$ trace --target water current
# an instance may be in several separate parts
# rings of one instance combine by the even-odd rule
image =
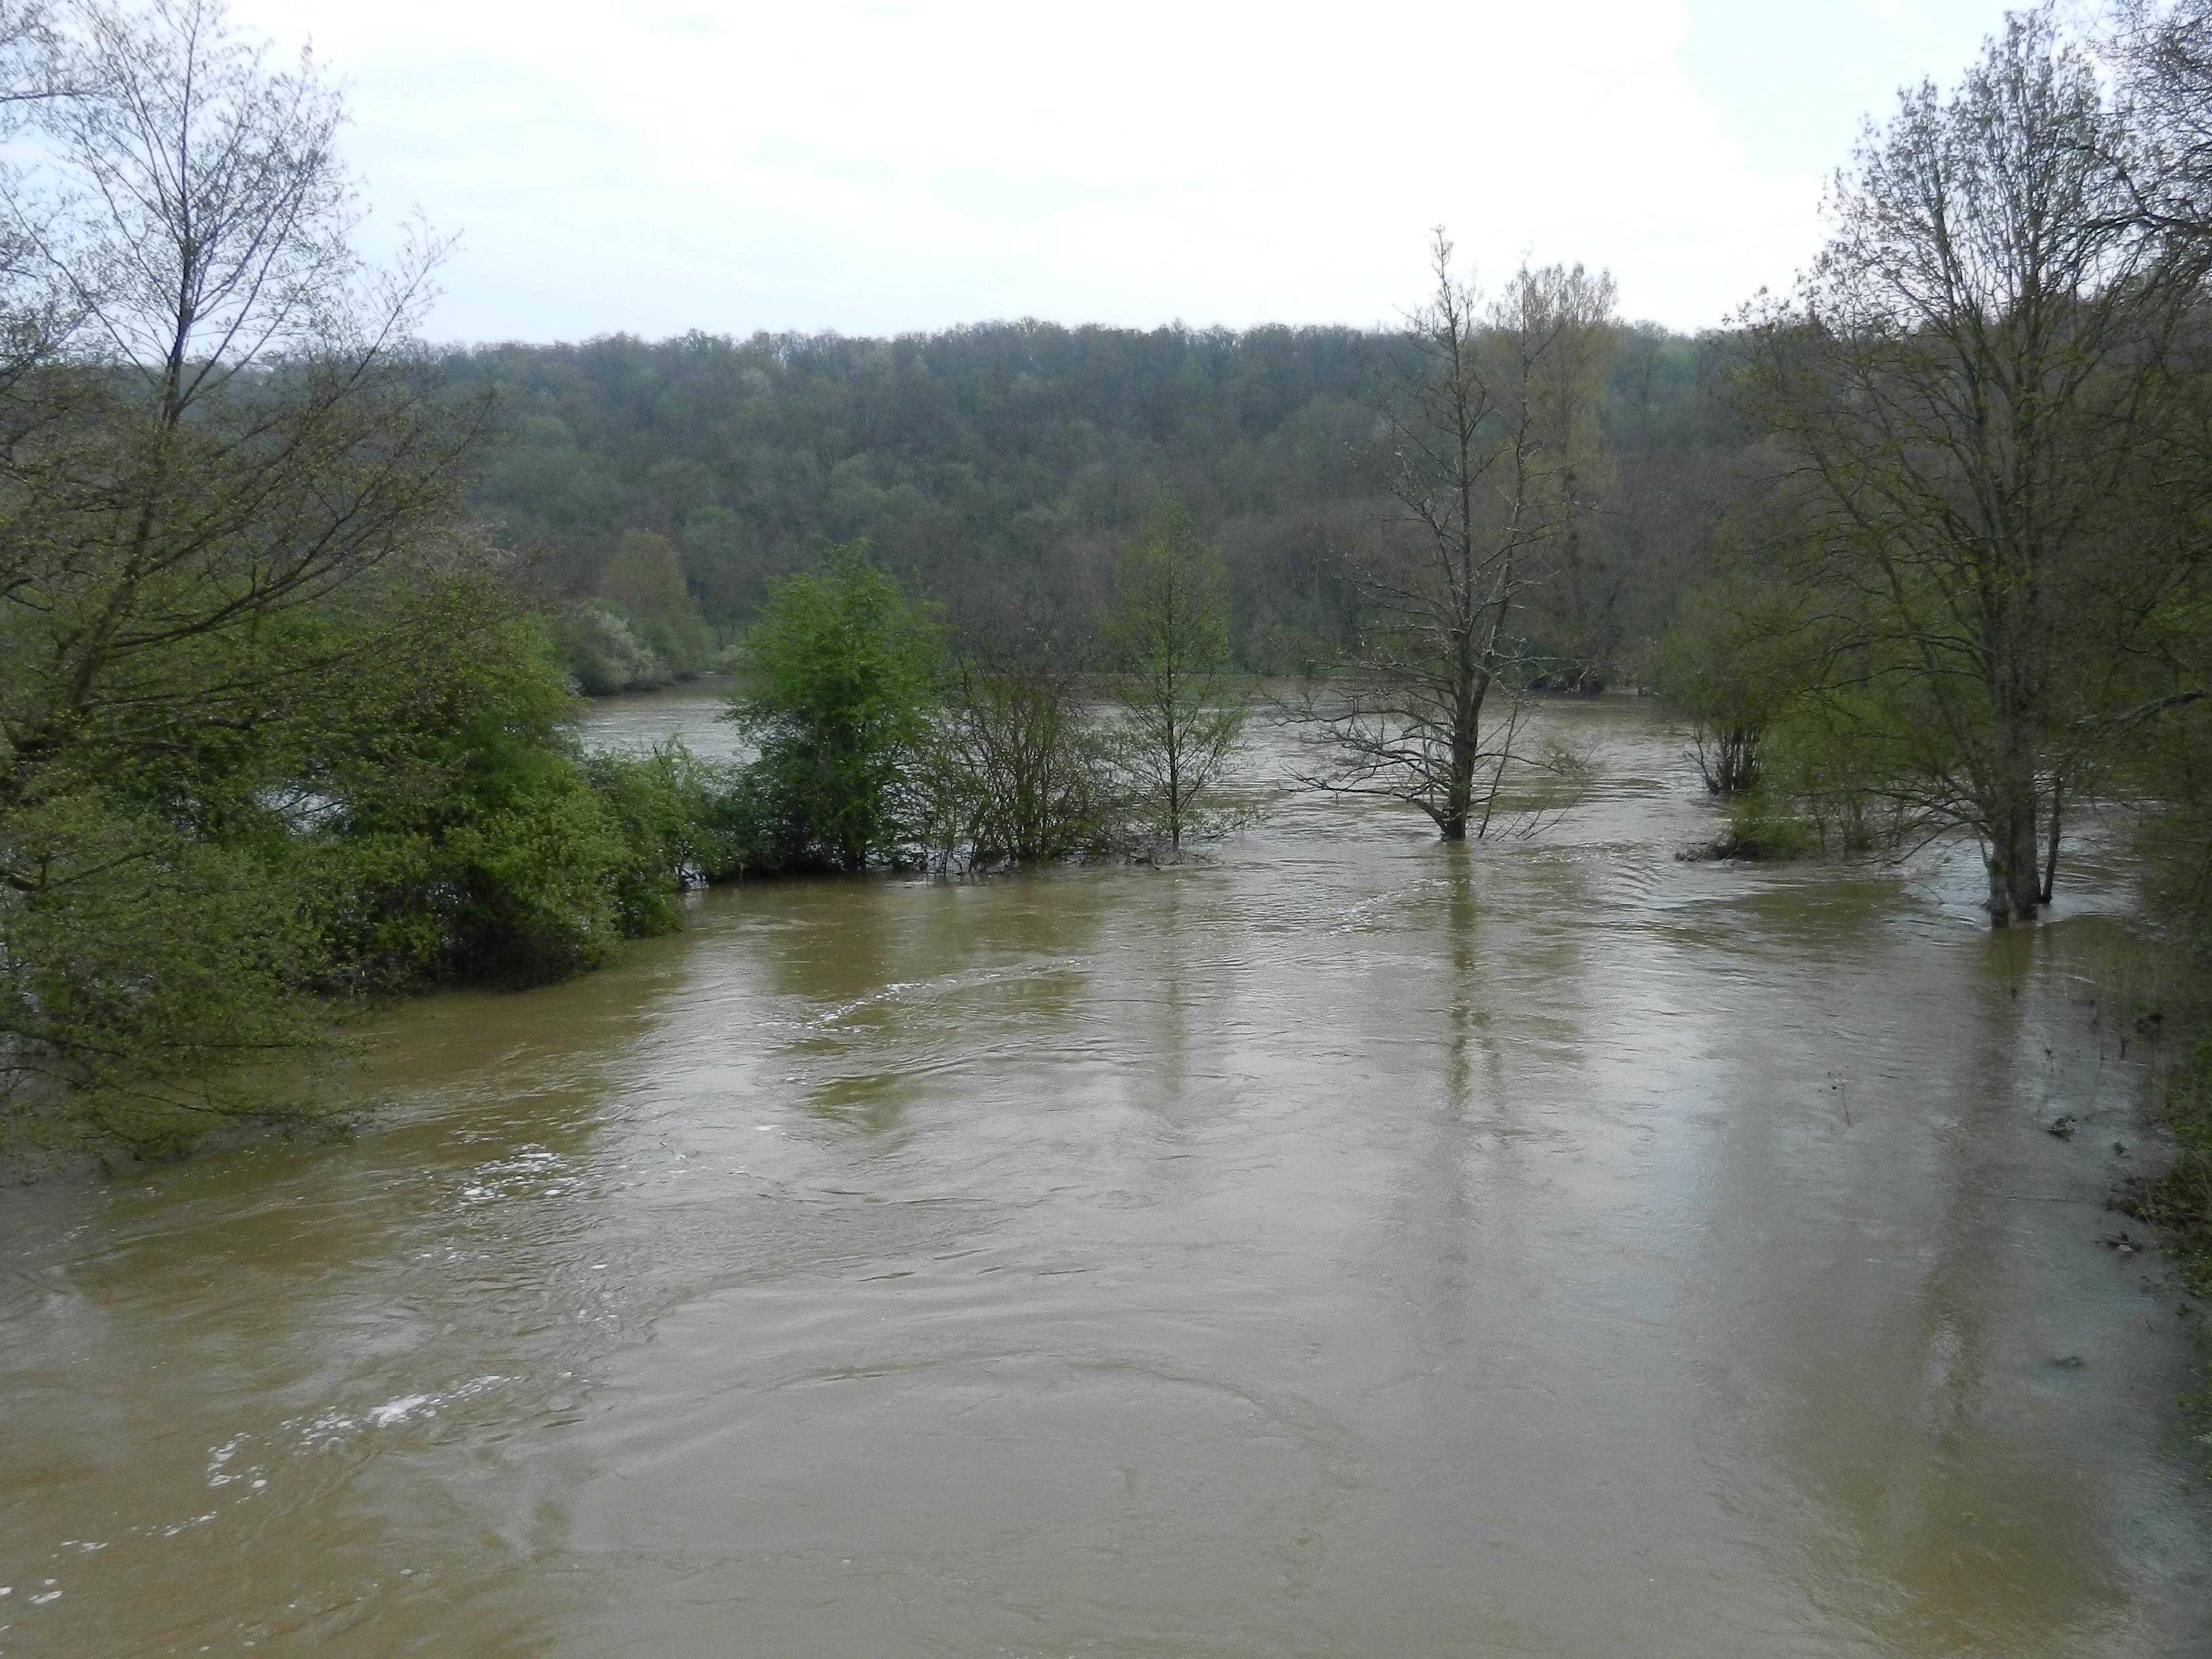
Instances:
[[[1596,763],[1593,795],[1539,836],[1454,848],[1408,811],[1294,795],[1203,861],[977,879],[743,884],[696,896],[684,931],[550,990],[431,997],[374,1016],[352,1091],[381,1106],[349,1143],[261,1146],[101,1184],[64,1179],[0,1193],[0,1654],[1300,1656],[2156,1659],[2212,1651],[2204,1482],[2172,1404],[2191,1355],[2160,1259],[2118,1248],[2113,1184],[2145,1160],[2136,1105],[2146,1043],[2113,977],[2132,957],[2097,888],[2047,925],[1992,937],[1955,853],[1895,869],[1685,864],[1673,853],[1713,828],[1674,730],[1650,705],[1610,698],[1547,713]],[[720,739],[707,690],[601,705],[591,740]]]

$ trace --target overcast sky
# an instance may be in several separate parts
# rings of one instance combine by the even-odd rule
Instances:
[[[1716,324],[1761,284],[1783,285],[1817,245],[1820,180],[1847,155],[1861,114],[1888,110],[1901,82],[1956,75],[2002,15],[1996,0],[1346,0],[1335,4],[964,0],[234,0],[236,21],[293,51],[307,37],[349,90],[348,156],[382,226],[415,209],[463,240],[427,331],[455,341],[794,329],[878,334],[1025,314],[1072,323],[1379,322],[1419,296],[1426,227],[1443,222],[1481,274],[1502,275],[1524,255],[1610,267],[1626,313],[1687,329]]]

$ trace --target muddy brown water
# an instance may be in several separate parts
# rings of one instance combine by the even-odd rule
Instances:
[[[96,1188],[59,1182],[0,1194],[0,1654],[1587,1656],[2178,1656],[2212,1651],[2203,1485],[2170,1407],[2191,1356],[2159,1259],[2109,1249],[2111,1183],[2138,1161],[2136,1043],[2106,983],[2124,941],[2095,890],[2046,927],[1990,937],[1956,857],[1894,872],[1680,864],[1671,851],[1710,827],[1673,731],[1650,706],[1618,700],[1551,711],[1598,761],[1597,793],[1538,840],[1452,849],[1402,812],[1297,798],[1207,863],[988,879],[748,884],[702,896],[686,929],[577,982],[524,995],[437,997],[380,1016],[356,1088],[391,1103],[350,1145],[259,1147]],[[595,741],[714,731],[698,691],[602,707]]]

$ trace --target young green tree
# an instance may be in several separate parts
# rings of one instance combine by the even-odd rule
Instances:
[[[1218,822],[1216,792],[1245,728],[1250,697],[1231,680],[1225,574],[1218,553],[1200,537],[1187,507],[1164,494],[1152,506],[1138,541],[1125,553],[1115,573],[1115,601],[1107,634],[1117,665],[1116,684],[1124,711],[1123,760],[1139,820],[1178,852],[1187,833],[1201,832]]]
[[[484,411],[447,405],[407,341],[436,252],[389,275],[365,270],[350,252],[351,191],[330,149],[340,108],[310,64],[277,73],[226,31],[216,6],[167,0],[139,16],[94,3],[79,9],[62,58],[70,95],[41,106],[26,167],[0,196],[0,234],[18,253],[0,273],[10,341],[33,341],[34,355],[0,386],[0,809],[43,796],[63,776],[115,775],[173,753],[178,729],[262,718],[331,665],[296,637],[280,657],[255,646],[270,617],[318,603],[444,526]]]
[[[833,549],[819,572],[802,573],[772,584],[769,602],[745,640],[742,661],[744,683],[726,714],[759,749],[744,782],[757,868],[781,871],[826,869],[854,872],[904,854],[908,826],[905,793],[943,685],[943,644],[939,626],[905,595],[894,578],[868,561],[863,544]]]

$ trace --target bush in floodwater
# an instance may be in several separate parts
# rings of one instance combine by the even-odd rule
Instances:
[[[1808,641],[1802,599],[1785,583],[1746,569],[1734,569],[1698,585],[1682,598],[1675,622],[1658,643],[1647,669],[1655,688],[1692,721],[1692,756],[1710,794],[1733,798],[1754,790],[1760,782],[1762,747],[1767,731],[1806,684]]]
[[[585,775],[619,832],[625,854],[611,876],[617,908],[625,932],[639,936],[671,931],[678,925],[673,899],[684,888],[732,879],[742,872],[748,859],[744,824],[738,805],[740,768],[703,760],[677,738],[640,753],[597,755],[585,762]]]
[[[1730,801],[1723,832],[1700,850],[1703,856],[1718,859],[1768,861],[1786,861],[1811,856],[1821,850],[1822,838],[1817,827],[1763,790],[1753,790]]]
[[[1801,697],[1780,708],[1758,727],[1755,741],[1700,726],[1697,758],[1711,790],[1726,799],[1725,829],[1700,852],[1710,857],[1782,861],[1819,855],[1849,857],[1912,844],[1941,822],[1911,809],[1908,793],[1883,769],[1886,757],[1837,714],[1836,698]],[[1725,787],[1715,779],[1735,780]]]
[[[296,855],[316,871],[314,920],[325,957],[325,984],[369,991],[470,981],[517,986],[549,982],[598,965],[622,937],[659,925],[642,892],[660,855],[644,812],[623,808],[639,792],[615,788],[616,777],[594,778],[570,729],[574,708],[542,635],[521,622],[477,641],[472,655],[451,665],[451,678],[404,707],[388,710],[376,763],[332,779],[315,824],[297,841]]]
[[[1041,602],[995,596],[971,602],[951,659],[945,693],[918,752],[903,810],[913,854],[927,867],[975,870],[1050,862],[1103,852],[1123,836],[1127,808],[1112,743],[1091,710],[1090,652]]]
[[[671,664],[636,635],[627,618],[614,606],[603,600],[586,600],[566,606],[550,617],[551,635],[567,675],[585,696],[601,696],[624,691],[659,689],[678,678]]]
[[[777,581],[740,654],[744,685],[726,714],[758,748],[730,799],[732,820],[750,854],[747,866],[764,873],[864,870],[872,863],[901,860],[909,836],[901,812],[944,689],[944,650],[939,626],[855,544],[831,550],[822,568]]]

